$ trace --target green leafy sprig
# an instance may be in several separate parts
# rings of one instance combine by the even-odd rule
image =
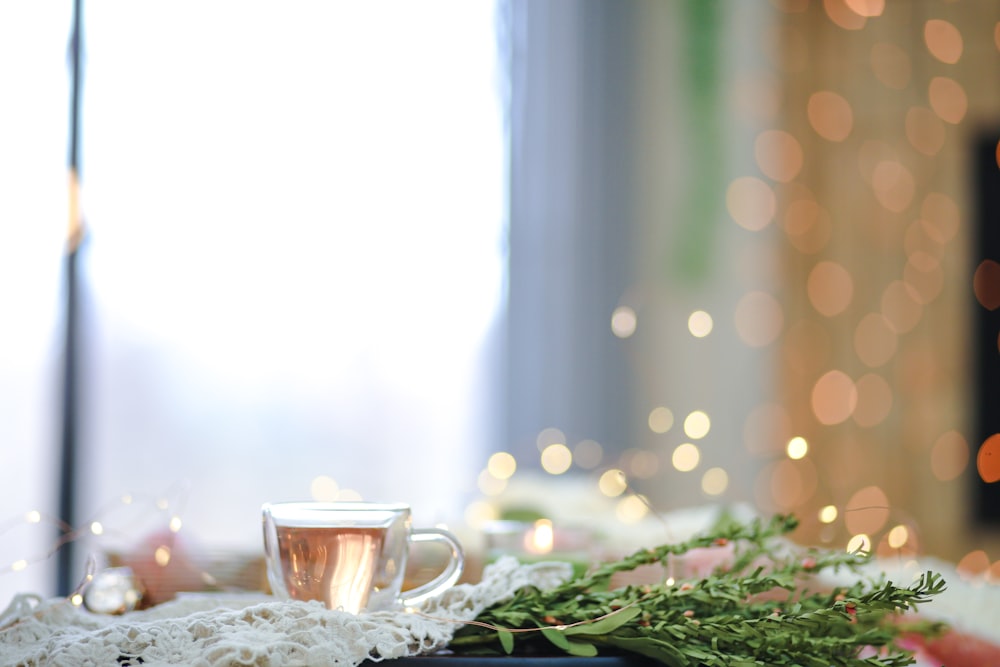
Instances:
[[[912,655],[895,644],[907,627],[897,621],[904,612],[928,601],[946,588],[943,579],[933,571],[923,574],[905,589],[884,580],[859,580],[854,585],[811,591],[815,573],[828,569],[857,568],[870,558],[865,554],[802,549],[781,538],[799,525],[793,516],[777,516],[767,521],[756,520],[745,525],[727,521],[688,541],[640,551],[618,561],[602,564],[587,574],[546,591],[531,587],[518,590],[513,597],[482,612],[474,625],[462,626],[448,647],[456,653],[493,654],[544,654],[562,652],[578,656],[625,652],[644,656],[669,667],[746,667],[755,666],[848,667],[867,666],[896,667],[913,663]],[[671,577],[658,584],[612,588],[613,575],[645,565],[662,564],[671,572],[671,560],[697,549],[733,548],[726,565],[705,578],[676,581]],[[924,631],[938,632],[941,626],[926,624]]]

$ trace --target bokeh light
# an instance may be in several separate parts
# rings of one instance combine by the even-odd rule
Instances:
[[[165,545],[160,545],[154,551],[154,560],[157,565],[161,567],[165,567],[170,563],[171,557],[171,551],[169,547]]]
[[[995,434],[988,437],[982,444],[979,449],[977,457],[977,468],[980,478],[985,482],[992,483],[1000,481],[1000,434]]]
[[[931,450],[930,463],[932,474],[939,480],[945,482],[959,478],[965,471],[969,463],[970,455],[968,443],[960,433],[954,430],[950,430],[939,437],[935,442]]]
[[[672,455],[672,464],[676,470],[683,472],[689,472],[695,469],[698,465],[700,461],[700,452],[697,446],[691,443],[682,443],[675,448]]]
[[[684,420],[683,429],[686,435],[692,439],[700,439],[705,437],[711,429],[711,420],[705,411],[697,410],[688,414]]]
[[[898,347],[898,337],[886,317],[880,313],[869,313],[862,318],[855,329],[854,338],[854,349],[859,359],[866,365],[873,368],[879,367],[887,363],[895,354]]]
[[[869,553],[871,549],[871,538],[865,534],[854,534],[847,543],[846,550],[849,553]]]
[[[651,431],[658,434],[662,434],[667,432],[672,428],[674,421],[674,417],[672,411],[663,406],[658,406],[650,411],[648,418],[648,424]]]
[[[622,499],[616,504],[615,511],[616,517],[625,524],[632,524],[636,523],[646,516],[649,512],[649,507],[647,502],[643,497],[636,495],[629,495]]]
[[[807,114],[810,124],[817,134],[828,140],[836,142],[844,141],[850,134],[853,126],[853,111],[848,101],[840,95],[831,91],[820,91],[810,96],[807,106]]]
[[[968,99],[964,89],[956,80],[946,77],[934,77],[930,82],[928,91],[931,108],[944,121],[951,124],[960,124],[968,110]]]
[[[781,333],[784,323],[783,309],[779,301],[771,294],[761,291],[751,291],[744,295],[737,304],[734,315],[734,321],[738,336],[748,345],[752,347],[764,347],[775,341]]]
[[[846,0],[823,0],[823,7],[829,19],[837,26],[846,30],[859,30],[863,28],[867,21],[867,17],[854,10],[848,5]],[[862,0],[851,0],[860,4]]]
[[[548,427],[541,430],[536,437],[536,446],[539,452],[543,451],[547,446],[554,444],[566,444],[566,436],[560,429],[553,427]]]
[[[828,244],[832,231],[832,225],[829,212],[818,204],[813,198],[799,198],[789,203],[785,209],[783,220],[783,227],[791,244],[800,252],[806,254],[814,254],[819,252]]]
[[[517,467],[517,463],[515,458],[511,453],[501,451],[493,454],[488,458],[487,469],[492,475],[498,479],[508,479],[513,476]]]
[[[976,299],[982,307],[992,311],[1000,307],[1000,264],[993,260],[987,259],[980,262],[974,273],[973,280],[973,289]]]
[[[710,314],[702,310],[692,312],[688,319],[688,328],[691,334],[697,338],[703,338],[711,333],[713,326],[713,320]]]
[[[813,386],[811,397],[811,403],[814,415],[821,424],[828,425],[839,424],[850,418],[857,404],[857,388],[849,376],[842,371],[834,369],[829,371],[820,377]]]
[[[337,500],[339,493],[339,486],[333,478],[325,475],[321,475],[314,478],[310,484],[310,495],[313,500],[318,501],[333,501]]]
[[[482,529],[486,524],[499,518],[499,513],[496,508],[492,503],[485,501],[472,501],[465,509],[463,516],[467,525],[474,529]]]
[[[600,465],[603,459],[603,447],[596,441],[590,439],[586,439],[579,442],[573,449],[573,459],[575,464],[580,467],[586,469],[593,469]]]
[[[839,263],[831,261],[822,261],[817,263],[809,273],[806,286],[809,299],[813,307],[821,314],[830,317],[837,315],[842,312],[850,305],[853,295],[853,280],[850,272]]]
[[[769,225],[776,215],[776,198],[772,189],[763,181],[754,177],[741,177],[733,180],[728,187],[726,193],[726,205],[731,218],[740,226],[751,231],[758,231]]]
[[[632,450],[628,452],[627,463],[622,466],[627,468],[632,477],[642,479],[647,479],[653,477],[659,472],[660,464],[659,456],[654,452],[646,450]]]
[[[624,493],[628,487],[626,475],[621,469],[609,469],[602,474],[598,481],[598,487],[601,493],[608,497],[617,497]]]
[[[702,476],[701,485],[702,491],[709,496],[718,496],[724,493],[728,487],[729,481],[729,476],[725,469],[718,467],[714,467],[707,470]]]
[[[894,549],[901,549],[908,542],[910,537],[908,528],[905,526],[900,524],[893,527],[889,532],[887,537],[888,545]]]
[[[493,475],[486,468],[479,473],[477,480],[477,488],[484,496],[498,496],[506,490],[508,483],[506,479],[500,479]]]
[[[818,515],[819,519],[822,523],[829,524],[833,523],[838,517],[839,513],[836,506],[832,505],[827,505],[822,507]]]
[[[787,132],[780,130],[769,130],[760,133],[755,140],[755,155],[757,163],[762,172],[774,181],[786,183],[791,181],[798,175],[802,168],[804,159],[801,145],[797,139]]]
[[[818,476],[815,467],[808,459],[792,460],[787,458],[774,463],[762,471],[755,486],[756,496],[761,506],[775,508],[780,511],[792,511],[806,504],[816,491],[818,480]]]
[[[904,211],[912,203],[916,190],[916,182],[910,170],[900,162],[893,160],[885,160],[877,163],[872,172],[872,185],[876,198],[887,210],[897,213]]]
[[[800,436],[796,436],[789,440],[786,446],[786,453],[790,459],[797,460],[804,458],[808,452],[808,444],[805,438]]]
[[[558,443],[547,446],[541,453],[540,459],[541,467],[549,474],[557,475],[565,473],[572,466],[572,451],[564,444]]]
[[[883,490],[878,486],[872,485],[861,488],[854,493],[846,504],[844,510],[844,518],[846,526],[849,532],[856,533],[875,534],[883,528],[888,520],[890,515],[889,499]]]
[[[886,419],[893,405],[893,393],[890,384],[880,375],[873,373],[868,373],[859,378],[856,383],[858,399],[857,404],[852,414],[853,419],[859,426],[867,428],[876,426]]]
[[[963,50],[963,40],[961,34],[954,24],[941,19],[930,19],[924,25],[924,40],[929,52],[940,61],[949,64],[955,64],[960,60]]]
[[[976,549],[964,555],[958,562],[956,566],[960,578],[967,581],[977,579],[983,576],[990,568],[990,562],[988,554],[983,549]]]
[[[845,4],[850,10],[863,17],[877,17],[882,15],[885,7],[885,0],[844,0]]]
[[[625,306],[619,306],[613,311],[611,319],[611,327],[613,334],[619,338],[629,338],[635,333],[637,326],[637,317],[636,313],[631,307]]]

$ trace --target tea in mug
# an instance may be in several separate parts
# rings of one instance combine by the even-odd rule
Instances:
[[[289,597],[300,600],[321,600],[330,608],[341,608],[355,612],[368,606],[369,593],[385,584],[376,580],[387,529],[375,527],[316,527],[278,526],[277,531],[280,560],[284,563],[283,578]]]

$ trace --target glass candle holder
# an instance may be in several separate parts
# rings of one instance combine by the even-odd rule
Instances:
[[[595,544],[592,532],[583,527],[554,525],[549,519],[540,519],[533,522],[503,520],[490,522],[483,527],[485,559],[488,564],[505,555],[510,555],[525,563],[552,561],[568,562],[572,565],[575,577],[583,575],[592,564]]]

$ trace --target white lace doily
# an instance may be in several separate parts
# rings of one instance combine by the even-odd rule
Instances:
[[[529,584],[548,589],[571,576],[571,567],[565,563],[519,564],[513,557],[504,557],[486,568],[479,584],[460,584],[422,605],[417,613],[391,611],[357,614],[328,610],[317,602],[282,601],[266,596],[190,595],[149,609],[116,616],[96,615],[63,599],[44,600],[32,594],[18,595],[0,617],[0,667],[157,666],[161,665],[291,667],[353,667],[366,660],[381,660],[430,653],[445,647],[462,622],[472,620],[487,607],[510,597],[515,591]]]

